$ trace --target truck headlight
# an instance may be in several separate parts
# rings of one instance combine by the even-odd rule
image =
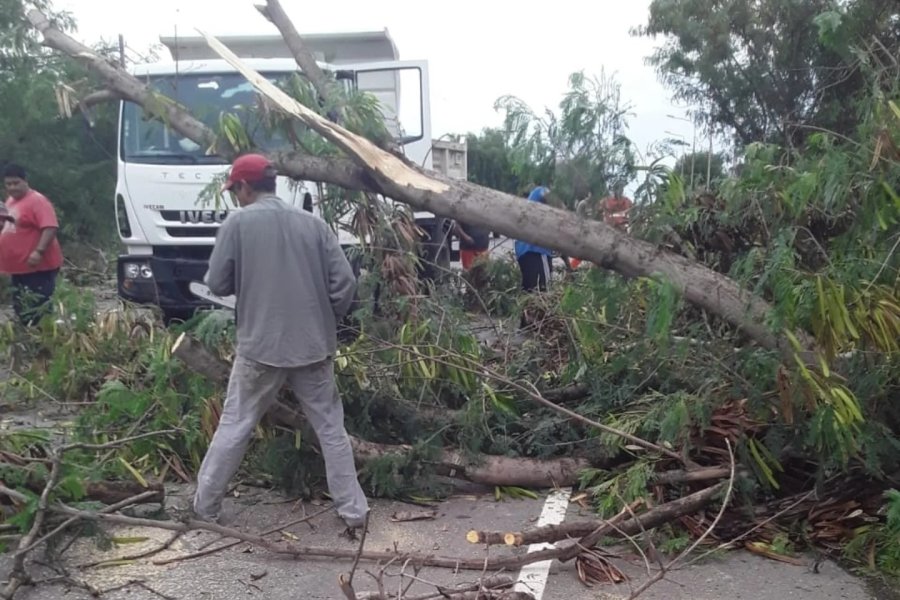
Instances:
[[[124,266],[124,278],[133,280],[138,279],[153,279],[153,274],[152,269],[148,264],[142,263],[126,263]]]

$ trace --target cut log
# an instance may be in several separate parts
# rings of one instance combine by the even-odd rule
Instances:
[[[97,502],[108,505],[112,505],[134,497],[144,492],[151,491],[156,494],[141,499],[138,503],[162,503],[165,499],[165,489],[162,483],[150,483],[146,487],[137,482],[127,481],[99,481],[95,482],[86,482],[84,490],[84,500],[88,501]],[[30,479],[25,486],[34,493],[40,493],[46,482],[36,479]]]
[[[651,480],[653,484],[664,485],[668,485],[682,483],[704,481],[728,478],[731,471],[729,467],[711,467],[692,470],[675,470],[654,474]]]
[[[136,482],[124,481],[101,481],[88,483],[85,490],[86,499],[110,505],[122,502],[146,491],[152,491],[156,494],[143,499],[139,503],[162,503],[165,499],[165,486],[161,483],[148,483],[146,487]]]
[[[722,318],[744,332],[762,347],[780,352],[783,358],[792,362],[794,352],[786,336],[774,332],[767,324],[773,322],[771,305],[742,287],[735,281],[697,262],[661,249],[653,244],[633,238],[600,221],[581,219],[576,213],[558,209],[423,170],[330,122],[298,103],[246,66],[216,39],[206,36],[210,46],[242,73],[266,97],[288,114],[295,117],[343,150],[352,160],[319,158],[292,153],[272,155],[282,173],[297,179],[323,182],[379,193],[419,210],[465,221],[476,221],[498,233],[555,249],[568,256],[578,256],[628,277],[663,277],[678,288],[686,300]],[[173,102],[165,101],[120,67],[106,60],[54,27],[39,10],[28,12],[29,21],[43,36],[45,44],[79,61],[103,78],[109,89],[138,104],[183,135],[205,147],[215,148],[227,157],[230,152],[227,148],[216,148],[216,134]],[[803,351],[803,359],[813,364],[814,340],[804,331],[794,331]]]
[[[593,466],[589,460],[576,458],[536,459],[487,455],[480,455],[475,462],[466,460],[459,451],[443,449],[435,460],[440,473],[463,478],[476,483],[499,486],[513,486],[531,488],[543,488],[572,486],[577,482],[578,474],[583,470]],[[351,437],[351,441],[356,459],[363,462],[384,456],[406,454],[412,450],[410,446],[379,444]]]
[[[532,488],[546,488],[558,486],[568,486],[576,484],[579,472],[596,465],[584,458],[564,458],[541,460],[528,458],[481,455],[475,460],[469,460],[459,451],[444,448],[433,461],[439,474],[464,479],[476,483],[495,486],[512,486]],[[216,383],[223,384],[227,381],[230,369],[225,363],[194,338],[184,333],[178,337],[171,350],[172,356],[178,358],[193,371],[203,375]],[[298,405],[289,390],[283,390],[282,395],[290,404],[281,399],[275,402],[267,417],[276,423],[292,429],[301,429],[306,424]],[[404,455],[412,451],[411,446],[382,444],[371,442],[350,436],[355,458],[360,464],[373,459],[393,455]]]
[[[585,384],[573,384],[565,387],[547,390],[541,393],[549,401],[559,404],[564,404],[568,402],[572,402],[586,398],[590,395],[590,388]]]
[[[656,507],[634,518],[624,521],[615,528],[603,520],[576,521],[536,528],[519,532],[469,532],[467,539],[476,543],[503,544],[510,546],[518,546],[543,543],[551,543],[567,539],[585,537],[600,529],[599,537],[620,537],[624,535],[635,535],[687,515],[697,512],[713,500],[726,486],[726,481],[678,499]]]

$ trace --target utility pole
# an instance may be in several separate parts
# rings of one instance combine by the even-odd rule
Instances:
[[[665,133],[674,137],[681,138],[677,145],[681,146],[682,154],[681,159],[677,162],[680,162],[680,172],[679,174],[683,181],[684,175],[686,153],[686,149],[687,143],[684,136],[671,131],[666,130]]]
[[[691,148],[691,166],[689,186],[692,190],[694,182],[695,165],[696,159],[696,142],[697,140],[696,125],[693,125],[693,136]],[[691,120],[683,117],[679,117],[669,114],[668,113],[667,117],[672,119],[684,121],[689,123],[693,123]]]
[[[120,66],[125,67],[125,43],[123,34],[118,34],[119,54],[119,58]]]
[[[712,110],[712,105],[711,103],[709,115],[709,145],[707,161],[707,176],[705,184],[706,189],[708,192],[710,188],[711,170],[711,164],[713,149],[713,133]]]

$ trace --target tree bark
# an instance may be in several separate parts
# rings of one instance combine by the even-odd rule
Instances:
[[[480,455],[474,463],[465,458],[462,453],[454,450],[444,448],[434,460],[442,473],[455,477],[461,477],[470,481],[488,485],[536,488],[562,487],[575,485],[579,472],[594,465],[588,460],[576,458],[536,459],[487,455]],[[363,462],[393,454],[401,455],[410,452],[413,448],[403,445],[378,444],[350,436],[356,459]]]
[[[459,451],[443,448],[433,460],[440,474],[463,479],[476,483],[495,486],[513,486],[535,488],[547,488],[557,486],[569,486],[576,483],[580,471],[596,465],[584,458],[561,458],[544,460],[516,457],[480,455],[473,461],[468,459]],[[213,354],[195,339],[184,333],[178,337],[171,350],[172,354],[196,372],[222,385],[227,381],[230,370],[226,363]],[[351,435],[350,439],[355,459],[361,463],[374,459],[392,455],[405,455],[412,451],[411,446],[382,444],[363,440]],[[305,425],[305,420],[299,410],[299,404],[288,389],[281,392],[288,398],[293,406],[287,404],[281,400],[277,400],[267,416],[276,423],[296,430]]]
[[[327,120],[298,103],[246,66],[216,39],[206,36],[209,44],[224,58],[247,77],[261,93],[288,114],[295,117],[343,150],[353,160],[325,159],[292,153],[280,153],[273,156],[282,173],[297,179],[316,181],[379,193],[417,209],[464,221],[475,218],[486,227],[505,235],[555,249],[568,256],[577,256],[627,277],[660,277],[669,281],[681,292],[686,300],[719,316],[745,333],[762,347],[778,351],[785,360],[793,361],[793,350],[785,336],[773,332],[768,325],[773,308],[734,281],[696,262],[663,250],[653,244],[635,239],[600,221],[582,220],[575,213],[554,208],[424,170]],[[209,128],[172,102],[161,101],[162,96],[150,90],[135,78],[53,27],[39,10],[28,12],[29,21],[43,34],[45,44],[78,60],[103,78],[110,89],[139,104],[183,135],[204,146],[216,147],[216,136]],[[805,332],[795,331],[807,363],[812,361],[813,339]]]

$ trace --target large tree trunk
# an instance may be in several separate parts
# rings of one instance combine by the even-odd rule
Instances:
[[[700,264],[624,234],[600,221],[583,220],[577,214],[537,203],[423,170],[336,125],[295,101],[256,73],[248,68],[218,41],[207,36],[210,45],[248,78],[261,93],[288,114],[292,115],[342,149],[352,160],[324,159],[292,153],[275,154],[273,158],[282,172],[294,178],[335,184],[346,188],[373,191],[407,204],[416,209],[466,221],[474,220],[499,233],[555,249],[568,256],[577,256],[628,277],[662,277],[676,286],[688,301],[717,315],[743,331],[764,348],[778,350],[785,359],[792,360],[793,351],[786,337],[773,333],[767,324],[771,321],[772,307],[730,279]],[[45,44],[78,60],[102,77],[109,89],[136,103],[163,119],[175,130],[202,145],[216,147],[216,137],[212,131],[173,103],[161,102],[160,95],[150,91],[135,78],[52,26],[40,11],[31,10],[28,18],[43,35]],[[805,332],[795,332],[804,350],[813,350],[813,340]]]
[[[459,450],[441,449],[431,460],[440,474],[486,485],[543,488],[575,485],[580,471],[597,465],[583,458],[562,458],[541,460],[519,457],[480,455],[473,460],[466,457]],[[200,342],[185,334],[181,334],[172,347],[172,355],[188,365],[192,371],[203,375],[216,383],[224,384],[228,379],[229,366],[203,346]],[[299,409],[299,403],[286,388],[267,416],[273,423],[297,430],[304,427],[306,423]],[[406,445],[376,443],[349,436],[356,461],[361,464],[373,459],[394,455],[408,455],[414,449]]]

